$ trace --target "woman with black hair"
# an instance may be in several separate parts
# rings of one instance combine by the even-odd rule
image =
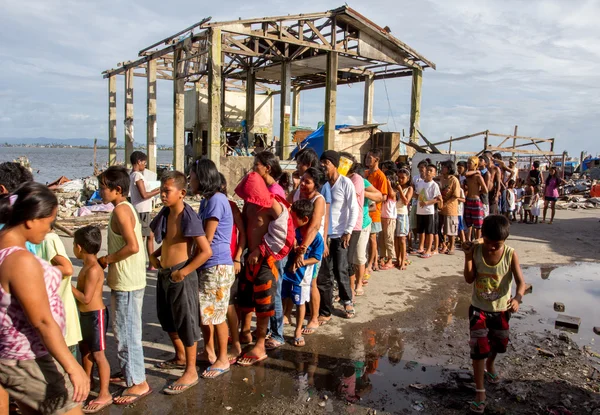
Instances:
[[[256,154],[254,160],[253,171],[259,174],[265,182],[270,193],[281,196],[284,200],[286,198],[286,194],[284,190],[278,182],[278,180],[281,176],[283,172],[280,166],[278,157],[268,151],[263,151]]]
[[[562,178],[558,177],[558,173],[556,167],[550,167],[549,174],[545,182],[544,200],[543,217],[541,223],[545,223],[548,208],[550,205],[551,211],[551,218],[548,224],[552,224],[555,216],[556,209],[555,204],[558,199],[559,195],[558,188],[566,182]]]
[[[206,159],[198,159],[190,171],[190,185],[193,193],[201,195],[203,199],[200,205],[199,214],[202,220],[206,236],[211,246],[213,255],[198,271],[199,298],[200,306],[201,324],[205,345],[205,359],[212,365],[202,373],[202,378],[215,378],[229,371],[230,365],[227,348],[229,331],[226,320],[228,311],[231,287],[235,280],[235,275],[230,246],[233,227],[233,214],[227,196],[220,192],[221,188],[221,179],[220,174],[213,161]],[[215,347],[215,337],[218,344],[218,356]]]

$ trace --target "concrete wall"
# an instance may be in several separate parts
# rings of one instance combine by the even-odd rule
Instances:
[[[225,111],[226,113],[223,128],[227,131],[241,131],[241,121],[245,119],[246,107],[246,96],[244,92],[230,91],[225,91]],[[268,138],[272,136],[273,124],[273,100],[272,96],[264,95],[255,95],[255,132],[267,134]],[[196,119],[196,102],[194,90],[189,90],[185,92],[185,130],[193,130]],[[208,93],[206,89],[200,89],[200,122],[208,124]]]
[[[220,171],[226,178],[228,185],[228,194],[233,197],[235,188],[244,175],[249,172],[252,168],[254,160],[254,157],[240,157],[236,156],[226,157],[221,156],[221,164]]]

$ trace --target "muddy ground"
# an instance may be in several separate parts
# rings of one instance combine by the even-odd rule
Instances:
[[[132,407],[123,408],[115,406],[104,412],[114,414],[168,414],[191,413],[229,414],[364,414],[387,413],[410,414],[467,414],[467,402],[474,394],[469,358],[467,309],[469,304],[470,288],[462,278],[463,254],[459,251],[456,256],[439,255],[429,259],[413,258],[408,271],[391,270],[374,273],[365,295],[357,299],[357,317],[350,321],[338,316],[307,339],[307,347],[297,348],[289,344],[271,353],[268,360],[252,368],[234,367],[231,372],[216,380],[202,380],[196,388],[176,397],[165,396],[159,391],[177,376],[177,372],[160,371],[154,368],[155,363],[172,356],[168,336],[160,330],[155,311],[156,273],[149,273],[144,308],[144,342],[148,380],[155,393]],[[525,297],[522,309],[511,321],[513,331],[508,353],[497,361],[503,380],[498,386],[488,385],[488,414],[600,414],[600,338],[591,331],[593,326],[600,326],[600,259],[600,210],[580,211],[559,211],[554,225],[513,224],[509,243],[518,253],[533,291]],[[553,301],[565,302],[567,315],[576,311],[583,322],[578,334],[554,329]],[[112,336],[109,340],[109,359],[116,368],[115,347]],[[293,337],[292,328],[286,327],[286,337]],[[65,237],[65,244],[70,251],[72,241]]]

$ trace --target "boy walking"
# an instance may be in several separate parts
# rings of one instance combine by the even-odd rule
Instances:
[[[126,197],[129,193],[130,179],[126,168],[112,165],[99,176],[100,194],[104,203],[112,203],[115,207],[109,218],[107,239],[108,243],[108,255],[99,258],[98,262],[104,268],[108,267],[107,283],[111,290],[111,307],[114,313],[113,330],[117,344],[117,353],[122,377],[111,379],[111,382],[125,384],[127,388],[113,403],[120,405],[129,405],[153,392],[146,381],[142,341],[142,321],[141,317],[146,279],[146,257],[143,247],[143,239],[141,233],[141,224],[134,207],[128,202]]]
[[[132,168],[130,175],[130,194],[131,202],[138,214],[142,228],[142,237],[146,239],[146,247],[148,258],[154,251],[153,236],[150,227],[150,215],[152,211],[152,198],[160,193],[158,188],[148,192],[146,188],[145,178],[143,173],[146,168],[147,160],[147,155],[140,151],[134,151],[130,157]],[[154,270],[150,264],[149,270]]]
[[[302,256],[290,255],[287,262],[282,284],[282,297],[284,301],[284,315],[288,316],[288,322],[294,303],[296,307],[296,325],[294,339],[294,346],[301,347],[305,345],[305,338],[301,335],[306,308],[306,302],[310,300],[310,295],[312,280],[316,270],[316,265],[321,261],[324,248],[324,242],[320,233],[316,233],[315,237]],[[312,218],[314,210],[314,204],[309,199],[302,199],[293,203],[291,208],[293,221],[296,228],[296,241],[298,246],[302,246],[309,229],[308,225]]]
[[[470,329],[470,343],[476,389],[475,400],[470,403],[470,411],[483,414],[486,404],[484,377],[491,383],[499,383],[499,377],[494,365],[498,353],[505,353],[509,338],[509,322],[511,314],[518,311],[525,291],[525,285],[517,253],[504,243],[509,235],[510,223],[506,217],[499,215],[491,215],[484,220],[482,229],[483,243],[466,243],[465,250],[464,278],[466,282],[473,285],[471,304],[469,311]],[[511,298],[511,290],[513,277],[516,283],[516,295]]]
[[[415,188],[415,192],[418,196],[417,219],[417,232],[420,236],[421,240],[425,241],[424,251],[421,252],[419,256],[422,258],[429,258],[432,256],[432,243],[433,237],[437,232],[434,219],[435,211],[435,204],[443,204],[441,193],[438,184],[432,180],[437,175],[437,169],[435,165],[429,164],[426,169],[424,180],[417,183]],[[433,249],[438,249],[435,246]]]
[[[163,390],[164,394],[175,395],[184,392],[197,384],[199,379],[196,368],[197,341],[200,337],[198,290],[198,278],[196,270],[211,257],[212,251],[205,235],[201,219],[188,204],[183,202],[186,194],[187,180],[183,173],[176,171],[164,173],[161,179],[161,199],[164,206],[150,224],[157,243],[162,243],[161,247],[151,254],[150,260],[152,265],[159,269],[156,294],[158,318],[163,330],[168,333],[175,349],[175,358],[158,364],[157,368],[166,369],[181,368],[185,371],[182,376]],[[196,247],[194,256],[190,258],[188,253],[192,251],[194,243]]]
[[[74,235],[73,250],[75,257],[83,261],[83,266],[78,276],[77,286],[71,286],[73,296],[75,297],[80,314],[80,319],[82,338],[79,344],[82,357],[82,366],[93,385],[92,371],[95,362],[97,366],[100,383],[100,390],[97,398],[90,401],[83,408],[84,413],[96,413],[113,404],[112,394],[109,392],[110,366],[104,352],[106,345],[106,334],[109,320],[108,311],[104,304],[102,296],[104,280],[104,272],[98,263],[97,254],[101,247],[102,236],[99,228],[95,226],[87,226],[77,230]]]

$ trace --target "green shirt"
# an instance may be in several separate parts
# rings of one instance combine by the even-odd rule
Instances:
[[[362,229],[364,229],[368,226],[371,225],[372,221],[370,216],[369,213],[369,207],[370,201],[365,195],[364,199],[363,214],[363,220]],[[367,179],[363,179],[364,181],[364,188],[365,190],[372,185]]]
[[[483,257],[482,244],[476,244],[474,250],[473,257],[476,276],[473,286],[472,301],[472,305],[484,311],[493,312],[505,311],[509,308],[508,302],[511,297],[511,290],[513,278],[512,270],[511,266],[514,249],[505,245],[503,254],[499,262],[493,266],[487,264]]]

